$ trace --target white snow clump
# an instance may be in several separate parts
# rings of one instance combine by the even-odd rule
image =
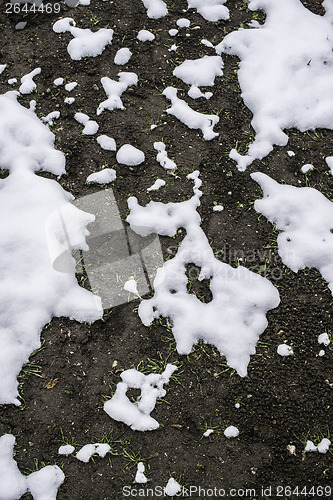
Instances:
[[[108,184],[112,182],[116,179],[116,172],[114,169],[110,168],[105,168],[101,170],[101,171],[93,173],[88,176],[86,180],[87,183],[106,184]]]
[[[19,88],[19,92],[22,94],[28,94],[32,92],[32,91],[36,89],[36,84],[33,79],[35,76],[41,73],[41,68],[35,68],[35,69],[21,78],[21,85]]]
[[[258,172],[251,174],[251,178],[257,182],[263,191],[263,198],[255,201],[254,208],[276,226],[280,232],[277,238],[278,252],[284,264],[295,272],[306,267],[313,267],[319,270],[324,279],[329,283],[329,288],[333,295],[333,204],[321,193],[314,188],[306,187],[296,187],[289,185],[281,185],[265,174]]]
[[[116,155],[116,159],[119,164],[124,164],[128,166],[135,166],[140,164],[144,162],[145,156],[143,152],[137,148],[129,144],[124,144],[118,151]]]
[[[177,495],[181,490],[182,489],[180,484],[173,478],[169,478],[168,482],[164,489],[164,494],[172,497],[173,496]]]
[[[148,192],[153,191],[159,190],[161,187],[165,186],[166,182],[165,181],[161,179],[157,179],[153,185],[148,188],[147,189]]]
[[[178,368],[172,364],[168,364],[162,374],[157,374],[153,373],[146,375],[134,369],[130,369],[122,372],[121,376],[122,382],[118,383],[116,391],[111,399],[104,404],[104,409],[108,415],[116,421],[120,421],[131,427],[132,430],[145,431],[157,429],[160,424],[149,415],[154,409],[157,399],[165,396],[166,392],[163,386],[169,382],[171,376]],[[136,402],[132,403],[125,394],[129,388],[140,389],[141,393]]]
[[[166,5],[164,1],[162,0],[142,0],[142,2],[147,10],[147,16],[152,19],[158,19],[167,15],[168,14],[168,10]]]
[[[135,482],[138,483],[143,484],[147,483],[147,478],[144,473],[145,469],[143,462],[139,462],[137,466],[137,470],[135,478]]]
[[[58,450],[58,454],[67,456],[73,453],[75,449],[76,448],[72,445],[61,445]]]
[[[233,438],[238,437],[239,433],[239,431],[237,427],[230,425],[232,426],[227,427],[224,431],[224,433],[225,437],[229,438]]]
[[[319,344],[323,344],[324,346],[328,346],[330,344],[330,340],[328,334],[325,332],[318,336],[318,342]]]
[[[88,463],[93,454],[97,454],[102,458],[104,458],[111,448],[109,444],[103,443],[95,443],[93,444],[89,444],[85,445],[80,449],[76,455],[77,459],[83,462]]]
[[[155,39],[155,35],[151,32],[148,30],[143,29],[139,31],[137,37],[138,40],[144,42],[148,41],[152,41]]]
[[[199,14],[205,19],[212,22],[216,22],[220,20],[225,20],[229,19],[229,12],[228,8],[224,6],[227,0],[187,0],[188,8],[192,8],[196,9]]]
[[[285,357],[290,356],[294,354],[292,348],[286,344],[280,344],[277,348],[277,352],[280,356]]]
[[[79,112],[74,115],[74,119],[81,124],[84,125],[84,129],[82,130],[82,134],[87,135],[92,135],[96,134],[99,128],[99,126],[97,122],[93,120],[90,120],[88,115],[84,113]]]
[[[101,78],[101,82],[105,92],[108,96],[108,99],[104,101],[98,106],[96,114],[100,115],[104,109],[110,110],[119,109],[125,109],[122,102],[120,98],[124,91],[126,91],[129,87],[133,85],[137,85],[138,79],[137,74],[130,72],[118,72],[119,82],[113,80],[108,77]]]
[[[306,444],[304,451],[307,452],[318,452],[322,454],[326,454],[329,449],[331,442],[328,438],[323,438],[319,444],[317,446],[310,440],[307,441]]]
[[[198,87],[203,86],[213,86],[215,78],[223,75],[223,62],[221,56],[207,56],[207,55],[201,58],[193,60],[186,60],[180,65],[173,70],[173,75],[180,79],[185,83],[191,85],[188,95],[195,99],[202,96],[208,99],[213,95],[211,92],[203,93],[201,91]]]
[[[114,139],[106,135],[101,135],[96,138],[99,145],[105,150],[116,151],[116,143]]]
[[[124,47],[120,49],[119,49],[116,54],[114,58],[114,63],[118,65],[125,65],[130,59],[132,55],[132,53],[128,48]]]
[[[160,141],[161,142],[154,142],[153,147],[154,145],[154,149],[158,151],[158,153],[156,159],[165,170],[173,170],[177,169],[177,166],[175,162],[169,158],[167,154],[165,145],[164,143]]]

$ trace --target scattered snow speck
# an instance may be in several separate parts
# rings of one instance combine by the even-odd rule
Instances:
[[[145,469],[143,462],[139,462],[137,466],[137,470],[135,478],[135,482],[140,484],[144,484],[147,482],[147,478],[144,473]]]
[[[71,82],[65,85],[65,90],[69,92],[73,90],[78,84],[77,82]]]
[[[213,211],[218,212],[225,210],[223,209],[225,208],[221,205],[214,205],[213,207]]]
[[[137,39],[140,41],[144,42],[148,41],[152,41],[155,39],[155,35],[151,32],[148,30],[143,29],[141,30],[140,30],[137,36]]]
[[[277,352],[279,355],[284,357],[287,356],[293,355],[293,349],[289,346],[286,344],[280,344],[277,348]]]
[[[181,490],[182,489],[180,484],[173,478],[169,478],[168,482],[164,489],[164,494],[172,497],[173,496],[177,495]]]
[[[114,139],[106,135],[101,135],[96,138],[99,145],[105,150],[116,151],[116,143]]]
[[[88,463],[92,455],[97,454],[102,458],[104,458],[111,448],[108,444],[104,443],[96,443],[94,444],[89,444],[85,445],[80,449],[76,455],[77,459],[83,462]]]
[[[60,78],[56,78],[53,82],[53,83],[55,86],[59,86],[63,84],[64,80],[64,78],[58,77]]]
[[[176,44],[173,44],[168,50],[169,52],[174,51],[176,51],[178,47]]]
[[[236,409],[239,409],[240,407],[240,403],[236,403],[235,406]]]
[[[202,39],[201,41],[201,45],[202,44],[210,48],[214,48],[214,46],[211,42],[206,39]]]
[[[320,350],[318,354],[319,357],[323,357],[325,355],[325,351],[324,350]]]
[[[75,449],[75,447],[71,445],[62,445],[64,446],[60,446],[58,450],[58,454],[62,455],[66,455],[67,456],[73,453]]]
[[[314,166],[311,164],[304,164],[301,168],[302,173],[306,174],[308,172],[314,169]]]
[[[132,55],[132,53],[128,48],[124,47],[120,49],[119,49],[116,54],[114,58],[114,63],[118,65],[123,65],[127,64],[130,59]]]
[[[16,83],[17,83],[17,79],[15,78],[10,78],[12,79],[8,79],[8,84],[12,85]]]
[[[157,179],[153,185],[148,188],[147,189],[148,192],[153,191],[155,191],[159,189],[165,185],[166,183],[165,181],[161,179]]]
[[[75,102],[75,98],[71,97],[68,97],[64,99],[64,103],[70,105],[74,103]]]
[[[143,152],[135,147],[129,144],[124,144],[118,151],[116,157],[117,162],[120,164],[124,164],[128,166],[135,166],[140,164],[144,162],[145,158],[145,156]]]
[[[214,429],[207,429],[203,434],[204,437],[209,437],[213,432],[214,434]]]
[[[181,19],[178,19],[176,23],[178,27],[182,28],[186,28],[190,26],[190,21],[188,19],[184,18],[179,18]]]
[[[287,153],[289,157],[294,157],[295,156],[295,152],[291,150],[288,150]]]
[[[170,29],[168,33],[169,33],[170,37],[171,35],[172,37],[177,35],[179,31],[178,29]]]
[[[37,68],[32,71],[26,75],[24,75],[21,79],[21,85],[19,88],[19,92],[22,94],[28,94],[32,92],[32,91],[36,89],[36,84],[33,79],[35,76],[41,73],[41,68]]]
[[[322,454],[326,454],[329,449],[331,442],[328,438],[323,438],[319,444],[317,446],[310,440],[307,441],[304,451],[307,452],[318,452]]]
[[[239,431],[237,427],[230,425],[232,426],[227,427],[224,431],[224,433],[225,437],[230,438],[234,438],[238,436],[239,435]]]
[[[7,64],[0,64],[0,74],[2,74],[7,66]]]
[[[328,346],[330,344],[330,340],[328,334],[325,332],[318,336],[318,342],[319,344],[323,344],[324,346]]]
[[[112,182],[116,179],[116,171],[113,169],[109,168],[105,168],[98,172],[89,175],[86,181],[88,183],[104,184],[108,184]]]

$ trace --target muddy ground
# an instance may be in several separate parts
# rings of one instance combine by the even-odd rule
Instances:
[[[23,31],[15,31],[15,25],[24,18],[19,14],[6,14],[3,4],[0,16],[0,62],[9,64],[0,78],[0,93],[11,89],[7,78],[20,77],[39,65],[43,71],[36,79],[37,91],[18,100],[25,105],[34,97],[39,117],[57,109],[62,115],[52,128],[56,138],[56,147],[66,154],[67,174],[59,182],[77,198],[104,188],[86,184],[86,176],[106,165],[117,169],[117,178],[112,187],[124,224],[127,213],[127,198],[134,194],[142,205],[150,201],[181,201],[192,196],[192,184],[185,176],[196,169],[200,169],[203,194],[199,210],[203,228],[218,258],[236,267],[240,262],[270,279],[280,292],[281,305],[267,314],[268,323],[250,363],[247,377],[241,378],[228,367],[215,348],[200,343],[189,356],[178,356],[170,327],[165,319],[148,327],[143,326],[137,314],[139,299],[106,310],[103,319],[91,325],[78,323],[65,318],[56,318],[41,332],[42,348],[32,356],[20,375],[21,408],[10,405],[0,407],[0,434],[11,432],[16,436],[16,459],[21,471],[27,473],[46,464],[58,464],[67,476],[58,493],[58,500],[120,500],[123,496],[122,487],[133,484],[137,462],[144,461],[151,488],[165,485],[171,475],[185,487],[236,489],[235,498],[289,498],[287,490],[275,490],[277,486],[307,487],[308,498],[320,498],[316,489],[311,495],[311,487],[332,485],[333,473],[332,454],[302,453],[307,437],[319,440],[332,432],[332,350],[327,347],[325,356],[319,357],[318,335],[332,328],[332,296],[318,271],[307,269],[296,274],[285,268],[277,253],[276,232],[269,222],[254,211],[253,201],[261,196],[260,189],[250,178],[250,173],[259,170],[281,181],[297,186],[311,185],[331,199],[333,183],[324,159],[333,153],[333,132],[322,130],[301,133],[289,130],[289,145],[276,148],[264,161],[256,161],[243,173],[238,172],[228,153],[235,145],[242,153],[253,138],[250,113],[243,104],[237,79],[237,57],[224,56],[224,77],[217,79],[211,100],[192,101],[186,96],[187,86],[171,75],[173,68],[185,60],[214,54],[214,50],[199,43],[204,37],[216,45],[226,34],[254,19],[263,20],[265,14],[249,12],[246,1],[228,0],[232,20],[209,23],[193,10],[184,13],[186,0],[168,1],[169,16],[158,20],[149,20],[141,0],[115,0],[107,2],[92,0],[91,5],[70,9],[61,2],[61,14],[30,14],[24,17],[28,23]],[[179,367],[167,388],[167,396],[158,403],[152,414],[161,425],[157,431],[140,433],[110,419],[103,409],[103,401],[110,398],[123,370],[133,367],[161,372],[168,361]],[[115,138],[118,147],[129,142],[146,152],[146,163],[134,168],[117,165],[114,152],[101,150],[94,136],[82,136],[82,126],[73,119],[75,111],[82,111],[94,119],[98,103],[107,98],[99,81],[102,76],[114,78],[122,70],[136,72],[140,82],[122,95],[125,110],[105,111],[98,117],[99,132]],[[57,18],[72,16],[79,27],[115,29],[113,41],[100,57],[71,61],[66,49],[71,35],[53,33],[52,26]],[[220,115],[217,140],[205,141],[200,132],[191,130],[164,111],[170,105],[161,93],[168,85],[177,86],[179,93],[196,110]],[[61,444],[72,443],[77,447],[94,442],[109,442],[113,452],[103,459],[96,457],[86,465],[73,456],[61,457],[56,453]],[[162,140],[178,166],[177,176],[167,175],[157,162],[153,142]],[[192,271],[189,289],[204,301],[209,301],[209,286],[198,282]],[[120,67],[112,63],[116,51],[125,45],[134,54],[127,65]],[[160,237],[165,259],[185,236],[181,230],[175,238]],[[70,94],[52,83],[59,75],[79,84]],[[174,39],[167,32],[184,16],[191,21],[191,29],[181,29]],[[294,356],[282,359],[275,350],[283,341],[294,347]],[[157,35],[154,42],[140,43],[135,36],[144,27]],[[231,424],[240,428],[239,438],[227,440],[222,431]],[[153,194],[145,191],[159,177],[166,179],[168,185]],[[302,2],[315,13],[323,14],[320,0]],[[306,176],[299,170],[304,163],[312,163],[316,169]],[[67,96],[75,96],[76,102],[70,106],[62,103]],[[224,206],[223,212],[212,212],[214,202]],[[216,431],[208,438],[201,437],[208,427]],[[272,493],[261,494],[261,488],[272,486]],[[77,275],[83,286],[89,286],[85,276]],[[174,42],[179,47],[175,53],[168,50]],[[295,445],[295,454],[288,452],[288,445]],[[289,149],[296,153],[292,158],[286,153]],[[210,498],[208,491],[199,498]]]

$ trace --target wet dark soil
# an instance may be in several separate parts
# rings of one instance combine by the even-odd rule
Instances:
[[[58,181],[78,198],[104,188],[86,184],[86,177],[106,165],[117,168],[117,178],[112,187],[122,219],[127,218],[127,198],[133,194],[143,205],[150,201],[182,201],[192,196],[192,183],[186,179],[187,174],[198,168],[203,182],[200,212],[203,228],[217,257],[233,266],[242,263],[270,279],[280,292],[281,305],[267,314],[268,323],[250,363],[247,377],[241,378],[229,368],[216,349],[200,343],[189,356],[178,355],[168,322],[164,319],[147,328],[141,322],[137,313],[139,299],[106,310],[103,319],[92,324],[80,324],[65,318],[56,318],[41,331],[42,348],[32,356],[20,375],[21,408],[10,405],[0,407],[0,435],[10,431],[16,438],[16,459],[21,471],[26,473],[45,464],[58,464],[67,476],[58,493],[58,500],[121,500],[124,486],[136,487],[128,498],[139,496],[139,486],[134,483],[137,462],[144,461],[149,480],[148,487],[165,486],[171,475],[185,487],[217,488],[236,498],[320,498],[320,490],[311,490],[311,486],[332,486],[333,474],[332,454],[303,453],[306,438],[319,440],[332,432],[332,349],[326,348],[325,356],[319,357],[318,334],[332,329],[332,296],[318,271],[307,269],[296,274],[285,268],[278,255],[274,227],[254,211],[252,202],[261,195],[258,185],[250,179],[250,173],[259,170],[281,181],[297,186],[311,185],[332,200],[333,183],[324,159],[333,153],[333,132],[325,130],[305,133],[289,130],[289,145],[277,148],[264,160],[254,162],[245,173],[239,173],[227,154],[237,144],[244,152],[253,135],[250,112],[244,107],[237,79],[237,58],[224,55],[224,77],[216,80],[211,100],[191,101],[187,96],[187,86],[171,75],[174,67],[185,60],[215,53],[200,43],[204,37],[217,45],[228,32],[247,24],[253,17],[245,2],[227,0],[232,15],[229,21],[209,23],[192,9],[186,13],[186,0],[168,1],[169,16],[158,20],[149,20],[141,0],[91,1],[91,5],[70,9],[61,2],[61,14],[6,14],[2,5],[0,16],[0,62],[9,65],[0,78],[0,93],[11,89],[7,78],[19,77],[40,66],[43,72],[36,77],[37,91],[18,100],[24,105],[35,98],[39,117],[57,109],[62,114],[52,128],[56,138],[56,147],[66,154],[67,175]],[[103,401],[110,398],[123,370],[133,367],[162,370],[167,362],[178,364],[178,371],[168,385],[166,397],[158,403],[152,414],[161,425],[157,431],[140,433],[110,419],[103,409]],[[72,61],[66,50],[71,35],[53,33],[52,26],[57,19],[72,16],[80,28],[111,28],[115,31],[112,43],[99,57]],[[198,111],[219,115],[218,138],[205,142],[200,132],[193,131],[165,112],[169,104],[161,92],[169,85],[177,86],[179,95]],[[82,126],[73,119],[75,111],[82,111],[99,122],[99,133],[114,137],[118,147],[127,142],[145,151],[146,163],[134,168],[117,165],[114,153],[100,149],[95,136],[82,136]],[[119,71],[135,71],[140,82],[122,95],[125,110],[105,111],[96,119],[96,107],[106,97],[99,79],[105,75],[115,79]],[[113,452],[103,459],[96,457],[86,465],[73,457],[61,457],[56,453],[60,444],[73,443],[77,448],[91,442],[108,442]],[[177,176],[167,175],[156,161],[155,141],[164,141],[170,157],[178,164]],[[207,303],[210,299],[209,283],[198,282],[194,266],[189,291]],[[164,258],[169,258],[185,235],[180,230],[175,238],[160,237]],[[122,47],[128,47],[134,54],[126,66],[120,67],[113,63],[115,52]],[[71,93],[53,85],[53,80],[60,76],[79,84]],[[181,29],[174,39],[167,32],[184,16],[191,21],[191,29]],[[140,43],[135,36],[144,27],[157,35],[154,42]],[[284,341],[293,347],[294,356],[283,358],[276,353],[277,346]],[[222,431],[229,425],[236,425],[240,431],[239,438],[227,440]],[[160,191],[147,193],[147,189],[160,176],[168,183]],[[319,0],[303,1],[312,12],[323,14]],[[304,163],[312,163],[316,168],[307,177],[299,170]],[[23,31],[15,31],[15,25],[24,18],[28,23]],[[192,490],[192,498],[210,498],[209,490],[199,495]],[[62,101],[70,95],[76,98],[70,107]],[[202,438],[207,427],[215,429],[209,438]],[[223,212],[213,212],[213,204],[223,204]],[[77,276],[83,286],[90,286],[82,276]],[[293,495],[283,489],[275,490],[279,487],[292,487]],[[174,42],[178,47],[176,52],[168,51]],[[291,159],[287,153],[289,149],[296,153]]]

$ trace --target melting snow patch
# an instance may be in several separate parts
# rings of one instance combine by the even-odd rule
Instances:
[[[1,168],[10,171],[9,177],[0,180],[1,196],[1,214],[0,231],[3,236],[0,246],[0,294],[2,298],[0,306],[0,403],[13,403],[19,406],[16,377],[32,351],[40,347],[39,335],[45,324],[49,323],[52,317],[66,316],[79,321],[94,321],[102,317],[101,301],[79,285],[75,278],[74,260],[70,254],[63,255],[69,264],[68,272],[59,272],[55,260],[51,258],[53,250],[60,245],[58,238],[63,223],[68,224],[68,233],[74,248],[88,249],[85,242],[86,226],[93,221],[94,217],[79,210],[69,203],[74,199],[57,182],[34,174],[35,171],[42,170],[61,176],[65,171],[65,159],[62,153],[54,149],[54,135],[36,116],[32,111],[25,108],[17,102],[15,91],[0,95],[0,150]]]
[[[311,164],[306,164],[301,167],[302,174],[303,173],[305,174],[314,169],[314,166]]]
[[[153,185],[148,188],[147,189],[148,192],[153,191],[159,190],[162,187],[167,183],[165,181],[161,179],[157,179]]]
[[[73,60],[79,60],[85,57],[95,57],[101,54],[109,43],[111,43],[114,31],[111,29],[100,28],[97,32],[93,32],[89,29],[82,29],[75,26],[75,21],[71,18],[65,18],[57,21],[53,26],[53,31],[59,33],[70,32],[74,39],[69,42],[67,49],[70,56]]]
[[[182,354],[189,354],[196,343],[201,340],[216,346],[222,355],[226,357],[228,365],[237,370],[240,376],[246,376],[250,355],[255,353],[256,341],[267,326],[266,311],[279,305],[279,294],[276,288],[266,279],[242,266],[234,268],[216,259],[207,239],[200,226],[200,217],[197,211],[201,197],[199,172],[195,171],[187,177],[194,181],[194,196],[187,201],[167,204],[152,201],[145,207],[140,206],[136,198],[131,197],[127,200],[130,211],[127,221],[135,232],[143,237],[154,233],[173,237],[181,227],[185,229],[186,235],[179,247],[175,257],[165,262],[162,268],[158,269],[153,285],[154,293],[153,297],[140,303],[138,313],[144,325],[148,326],[159,316],[170,318],[178,352]],[[205,303],[187,291],[188,279],[186,273],[186,264],[194,264],[201,269],[199,280],[210,279],[210,287],[213,298],[211,302]]]
[[[7,64],[1,64],[0,67],[0,75],[3,73],[7,66]]]
[[[329,15],[319,16],[304,7],[300,0],[253,0],[248,3],[251,10],[264,9],[267,15],[265,24],[260,28],[240,29],[227,35],[216,48],[217,52],[237,55],[241,60],[239,65],[238,76],[244,102],[253,114],[252,126],[256,134],[255,140],[249,147],[247,155],[235,157],[239,169],[243,170],[256,159],[261,159],[269,154],[274,145],[285,146],[289,138],[282,130],[296,128],[302,132],[316,127],[333,129],[333,100],[331,91],[333,84],[333,27]]]
[[[169,158],[168,157],[165,147],[165,144],[162,142],[154,142],[154,149],[158,151],[158,153],[156,159],[165,170],[173,170],[177,169],[177,166],[175,162]]]
[[[137,36],[137,39],[140,41],[144,42],[148,41],[152,41],[155,39],[155,35],[151,32],[143,29],[144,30],[140,30]]]
[[[122,372],[121,376],[122,382],[118,383],[116,391],[111,399],[104,404],[104,409],[108,415],[116,421],[120,421],[131,427],[132,430],[145,431],[157,429],[160,424],[149,415],[154,409],[157,399],[165,396],[166,392],[163,386],[169,382],[171,376],[178,367],[168,364],[161,375],[153,373],[146,375],[134,369],[130,369]],[[127,390],[132,388],[141,390],[141,395],[133,404],[126,395]]]
[[[224,6],[227,0],[187,0],[188,8],[192,8],[196,9],[199,14],[205,19],[212,22],[216,22],[220,20],[224,20],[229,19],[229,12],[228,8]]]
[[[164,1],[162,0],[142,0],[142,2],[147,10],[147,16],[152,19],[158,19],[167,15],[168,14],[168,10],[166,5]]]
[[[213,128],[219,121],[219,117],[216,115],[206,115],[193,110],[185,101],[178,98],[177,95],[177,89],[168,86],[163,92],[166,98],[171,101],[172,106],[165,111],[174,116],[184,124],[191,129],[200,129],[202,132],[205,140],[211,140],[218,136],[218,133],[214,132]]]
[[[96,134],[99,128],[99,126],[97,122],[89,119],[89,116],[83,113],[77,112],[74,116],[75,120],[80,123],[84,125],[84,129],[82,130],[82,134],[87,135],[92,135]]]
[[[94,444],[88,444],[82,447],[76,455],[77,459],[83,462],[88,463],[92,455],[96,454],[100,456],[102,458],[104,458],[111,448],[108,444],[104,443],[96,443]]]
[[[118,151],[116,155],[116,159],[119,164],[124,164],[128,166],[135,166],[140,164],[144,162],[145,158],[145,157],[144,153],[140,150],[129,144],[124,144]]]
[[[116,143],[114,139],[106,135],[100,135],[102,136],[98,136],[96,140],[97,140],[98,144],[105,150],[116,151]]]
[[[212,429],[207,429],[203,434],[204,437],[209,437],[213,432],[214,434],[214,430]]]
[[[15,78],[10,78],[12,79],[8,79],[8,83],[9,85],[13,85],[13,84],[17,83],[17,79]]]
[[[62,445],[64,446],[60,446],[58,450],[58,454],[67,456],[73,453],[75,449],[75,447],[71,445]]]
[[[24,75],[21,79],[21,85],[19,88],[19,92],[22,94],[28,94],[32,92],[32,91],[36,89],[36,84],[33,80],[33,78],[37,75],[41,73],[41,68],[37,68],[32,71],[26,75]]]
[[[205,56],[201,58],[193,60],[187,60],[173,70],[173,75],[180,79],[185,83],[186,83],[192,86],[188,93],[189,96],[195,99],[202,96],[208,99],[214,94],[210,93],[210,92],[203,94],[198,87],[203,86],[213,86],[215,78],[223,75],[222,66],[223,68],[223,62],[221,56]]]
[[[177,495],[181,490],[182,489],[180,484],[173,478],[169,478],[168,482],[164,489],[164,494],[172,497],[173,496]]]
[[[119,78],[119,83],[113,80],[108,77],[103,77],[101,80],[102,85],[106,94],[108,95],[108,99],[104,101],[98,106],[96,115],[100,115],[104,109],[110,110],[119,109],[125,109],[122,102],[120,98],[124,91],[126,91],[129,87],[133,85],[137,85],[138,79],[137,75],[135,73],[127,72],[121,72],[118,74]]]
[[[210,48],[214,48],[214,46],[211,42],[206,39],[202,39],[201,42],[204,45]]]
[[[177,29],[170,29],[168,33],[169,33],[169,35],[173,37],[174,36],[176,36],[179,32],[179,30]]]
[[[124,48],[119,49],[116,54],[114,59],[114,63],[118,65],[123,65],[127,64],[130,59],[132,55],[132,53],[128,48],[124,47]]]
[[[326,454],[329,449],[331,442],[328,438],[323,438],[319,444],[317,446],[310,440],[307,441],[304,451],[307,452],[318,452],[322,454]]]
[[[0,437],[0,498],[4,500],[15,500],[21,498],[25,493],[29,493],[33,496],[34,500],[55,500],[59,486],[64,482],[65,476],[61,469],[57,466],[46,466],[41,469],[26,476],[20,472],[16,462],[13,457],[14,451],[15,437],[10,434],[6,434]]]
[[[180,18],[182,19],[178,19],[176,23],[178,27],[182,28],[186,28],[190,26],[190,22],[189,20],[185,18]]]
[[[277,352],[280,356],[285,357],[290,356],[294,354],[292,348],[286,344],[280,344],[277,348]]]
[[[147,483],[147,478],[144,473],[145,469],[143,462],[139,462],[137,466],[137,470],[135,478],[135,482],[140,484],[144,484]]]
[[[295,152],[291,150],[288,150],[287,153],[289,157],[294,157],[295,156]]]
[[[171,48],[167,50],[171,52],[172,51],[176,51],[178,48],[179,47],[175,44],[174,44],[170,47]]]
[[[140,297],[139,292],[138,294],[137,284],[136,280],[132,278],[125,282],[124,286],[124,290],[125,290],[135,295]]]
[[[224,207],[221,205],[214,205],[213,207],[213,211],[218,212],[220,212],[224,210]]]
[[[108,184],[112,182],[116,179],[116,171],[110,168],[106,168],[100,171],[89,175],[86,181],[87,183]]]
[[[258,183],[263,191],[263,198],[255,201],[254,207],[256,211],[264,215],[269,221],[273,223],[280,232],[277,238],[278,252],[284,264],[295,272],[306,267],[312,267],[317,268],[323,277],[329,283],[329,287],[333,295],[333,204],[321,193],[314,188],[306,187],[296,187],[289,185],[281,185],[265,174],[257,172],[250,175]]]
[[[70,105],[74,103],[75,102],[75,98],[71,97],[68,97],[64,99],[64,103]]]
[[[64,80],[64,79],[60,77],[56,79],[53,82],[53,83],[55,86],[59,86],[63,84]]]
[[[238,437],[239,433],[239,431],[237,427],[230,425],[232,426],[227,427],[224,431],[224,433],[225,437],[229,438],[233,438]]]

